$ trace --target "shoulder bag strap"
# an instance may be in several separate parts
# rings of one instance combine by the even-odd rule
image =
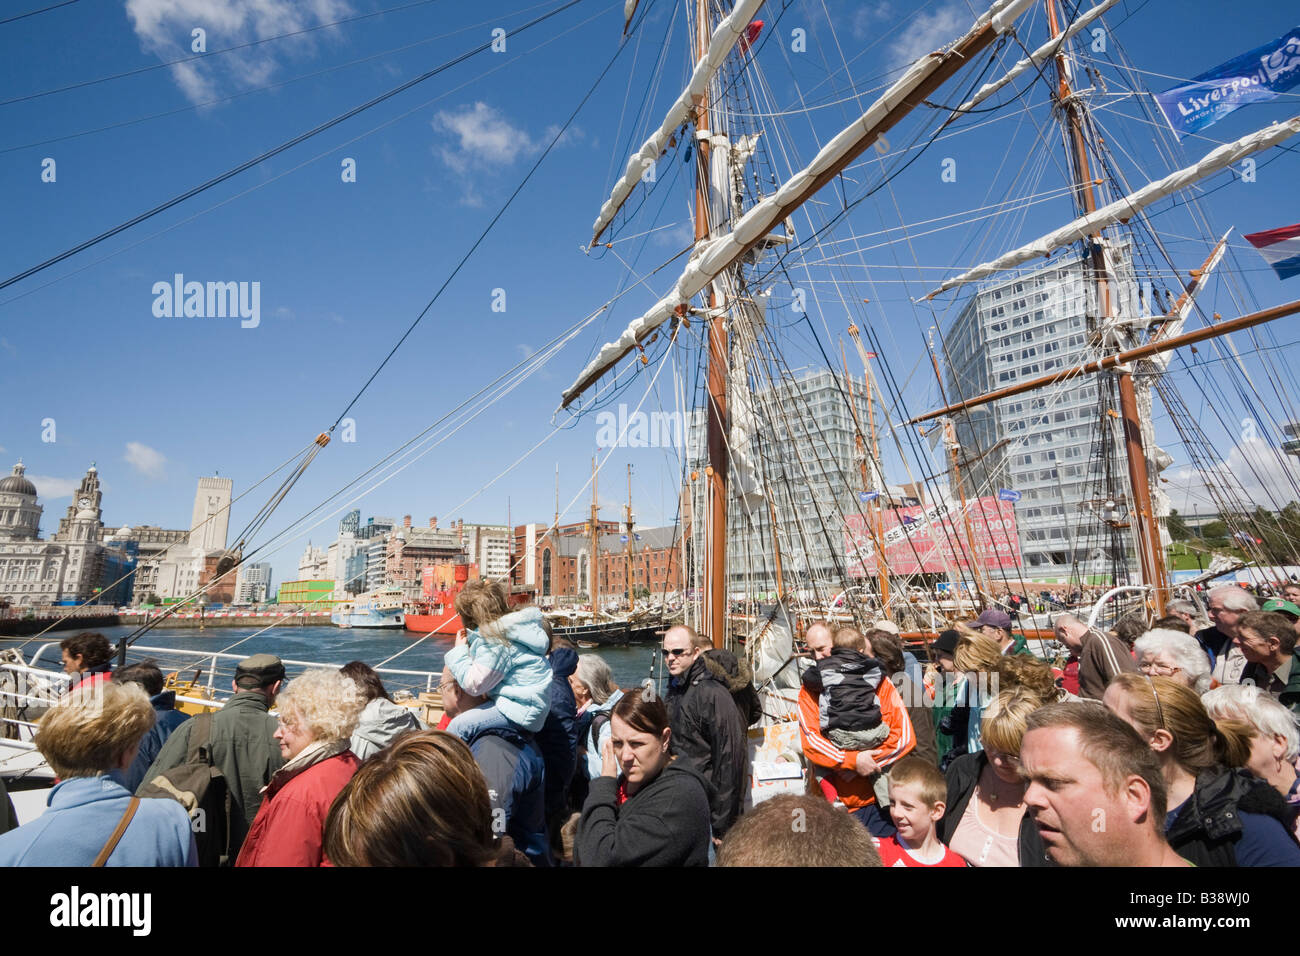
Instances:
[[[119,842],[134,816],[140,804],[140,798],[132,796],[125,812],[114,831],[92,863],[92,867],[98,868],[104,866]]]
[[[211,766],[212,760],[210,743],[211,737],[212,714],[204,713],[193,717],[194,727],[190,736],[190,762],[196,762],[202,760]]]

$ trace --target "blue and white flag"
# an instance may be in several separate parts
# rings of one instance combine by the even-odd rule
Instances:
[[[628,538],[625,534],[620,536],[620,541],[624,543],[628,542]]]
[[[1275,99],[1280,94],[1300,84],[1300,27],[1295,27],[1282,37],[1234,58],[1196,77],[1191,81],[1154,96],[1170,125],[1180,137],[1203,130],[1243,105]]]
[[[875,491],[866,491],[858,493],[860,501],[865,502],[871,501],[879,496],[879,492]]]
[[[1002,501],[1013,502],[1019,501],[1022,496],[1020,492],[1012,489],[1001,488],[998,492],[998,499]]]

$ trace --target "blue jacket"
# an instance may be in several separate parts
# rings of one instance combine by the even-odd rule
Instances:
[[[188,720],[190,716],[175,709],[175,691],[164,691],[151,697],[150,702],[154,708],[156,720],[154,726],[141,741],[137,755],[131,766],[124,774],[124,786],[133,793],[143,782],[147,771],[157,756],[166,740],[178,726]]]
[[[511,729],[489,728],[473,737],[468,744],[486,781],[492,806],[494,831],[498,831],[498,818],[502,820],[506,832],[534,866],[552,866],[545,812],[545,768],[542,756],[531,736]]]
[[[25,866],[89,867],[106,843],[127,809],[132,794],[121,785],[121,776],[117,773],[84,778],[71,778],[56,785],[50,792],[47,811],[34,821],[0,836],[0,867]],[[197,850],[188,815],[179,803],[170,799],[142,799],[135,815],[106,864],[115,867],[164,867],[197,866]]]
[[[545,801],[547,819],[551,818],[562,811],[575,769],[577,741],[576,728],[576,702],[567,677],[576,671],[579,656],[572,648],[558,647],[547,657],[554,676],[550,688],[550,711],[541,730],[536,734],[536,743],[544,758],[546,773]]]
[[[594,780],[602,775],[602,762],[601,749],[606,741],[612,737],[611,720],[603,719],[599,731],[598,739],[593,739],[590,726],[587,733],[586,772],[589,780]],[[591,704],[586,712],[591,715],[593,726],[596,713],[608,715],[623,696],[622,689],[615,689],[609,698],[601,705]]]
[[[534,734],[542,728],[549,710],[553,673],[545,657],[549,649],[549,638],[541,626],[542,614],[537,607],[527,607],[469,632],[467,644],[455,646],[446,653],[445,662],[459,686],[471,695],[491,697],[504,717]]]

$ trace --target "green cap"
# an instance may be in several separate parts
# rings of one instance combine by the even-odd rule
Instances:
[[[263,653],[254,655],[240,662],[237,667],[235,677],[236,681],[241,681],[245,678],[256,678],[258,686],[263,686],[285,678],[285,668],[279,657]]]
[[[1300,619],[1300,607],[1293,603],[1280,598],[1273,598],[1263,603],[1262,610],[1268,612],[1279,612],[1288,615],[1294,620]]]

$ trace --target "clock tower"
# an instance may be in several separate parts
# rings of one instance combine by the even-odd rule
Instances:
[[[83,542],[96,543],[99,539],[99,533],[102,528],[102,512],[101,508],[102,496],[96,467],[93,461],[73,497],[73,501],[68,507],[65,515],[60,521],[58,530],[54,536],[55,540],[66,542]]]

